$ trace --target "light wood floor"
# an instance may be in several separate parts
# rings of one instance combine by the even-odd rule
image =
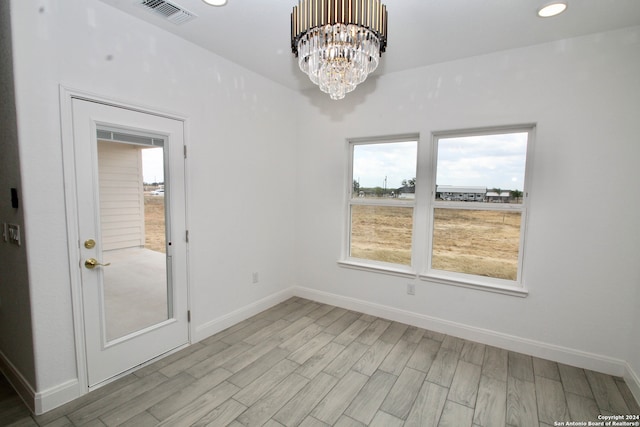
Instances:
[[[599,414],[639,414],[640,408],[622,379],[488,346],[350,311],[297,298],[293,298],[197,344],[161,360],[62,407],[40,416],[31,416],[4,379],[0,380],[0,424],[25,426],[112,425],[147,426],[231,425],[236,426],[398,426],[553,426],[555,421],[596,421]]]

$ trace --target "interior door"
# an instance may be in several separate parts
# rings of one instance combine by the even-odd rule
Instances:
[[[188,342],[187,283],[187,259],[184,186],[183,121],[73,98],[72,103],[79,243],[88,382],[91,387]]]

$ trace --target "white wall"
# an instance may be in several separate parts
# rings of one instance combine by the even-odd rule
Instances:
[[[35,370],[33,352],[33,341],[29,292],[29,280],[27,268],[27,247],[24,242],[20,247],[0,240],[0,367],[16,387],[23,387],[22,381],[27,384],[35,382]],[[0,88],[0,227],[6,223],[18,224],[24,232],[24,202],[20,175],[18,135],[13,78],[11,23],[8,2],[0,2]],[[19,205],[18,210],[11,206],[10,188],[18,189]],[[18,371],[24,379],[12,377],[10,371]]]
[[[445,330],[488,332],[479,339],[510,340],[524,350],[540,346],[539,355],[567,354],[594,361],[595,367],[612,365],[622,366],[629,355],[629,333],[637,337],[637,300],[635,289],[640,281],[638,255],[640,199],[633,187],[640,179],[640,143],[640,27],[492,54],[387,75],[364,83],[339,103],[316,91],[307,93],[306,108],[301,119],[302,134],[298,162],[298,234],[298,282],[309,293],[349,304],[355,299],[369,307],[392,308],[391,312],[411,314]],[[536,122],[537,130],[533,163],[527,238],[525,250],[524,279],[530,294],[525,299],[416,280],[416,296],[406,296],[406,283],[413,281],[392,276],[347,269],[337,266],[344,234],[344,194],[349,182],[346,176],[346,138],[401,134],[419,132],[423,147],[430,149],[430,133],[438,131]]]
[[[59,85],[158,110],[177,113],[187,118],[186,139],[190,151],[187,163],[188,224],[190,231],[190,280],[195,339],[201,338],[221,325],[215,320],[294,285],[294,272],[290,262],[294,256],[294,204],[292,198],[295,186],[295,121],[290,119],[296,112],[296,93],[95,0],[66,0],[62,2],[12,0],[11,4],[18,122],[25,211],[25,226],[35,346],[35,379],[31,379],[34,390],[45,395],[77,378],[75,357],[64,197],[59,100]],[[260,284],[251,284],[253,271],[259,272]]]

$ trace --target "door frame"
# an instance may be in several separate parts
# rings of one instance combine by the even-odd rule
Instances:
[[[124,376],[140,366],[136,366],[95,386],[89,387],[85,332],[85,324],[82,291],[80,238],[78,231],[78,218],[75,157],[72,100],[77,99],[175,120],[183,122],[185,148],[188,142],[188,119],[183,115],[146,106],[142,106],[79,90],[59,85],[61,125],[61,140],[62,150],[67,240],[69,263],[69,271],[73,317],[77,377],[78,383],[78,396],[86,394],[92,390],[98,388]],[[186,250],[186,273],[187,309],[191,311],[192,303],[192,295],[190,281],[189,246],[187,241]],[[185,155],[184,180],[185,204],[185,223],[187,230],[189,226],[188,172],[187,159]],[[173,353],[191,344],[194,335],[193,322],[188,322],[188,339],[186,344],[169,352]],[[150,364],[158,358],[154,358],[144,364]]]

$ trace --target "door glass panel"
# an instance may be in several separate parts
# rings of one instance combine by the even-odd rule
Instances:
[[[168,261],[167,252],[167,204],[169,195],[165,184],[165,159],[163,139],[98,130],[98,169],[102,260],[98,261],[111,264],[101,268],[102,278],[103,330],[108,342],[163,322],[171,317],[170,283],[167,272]]]

